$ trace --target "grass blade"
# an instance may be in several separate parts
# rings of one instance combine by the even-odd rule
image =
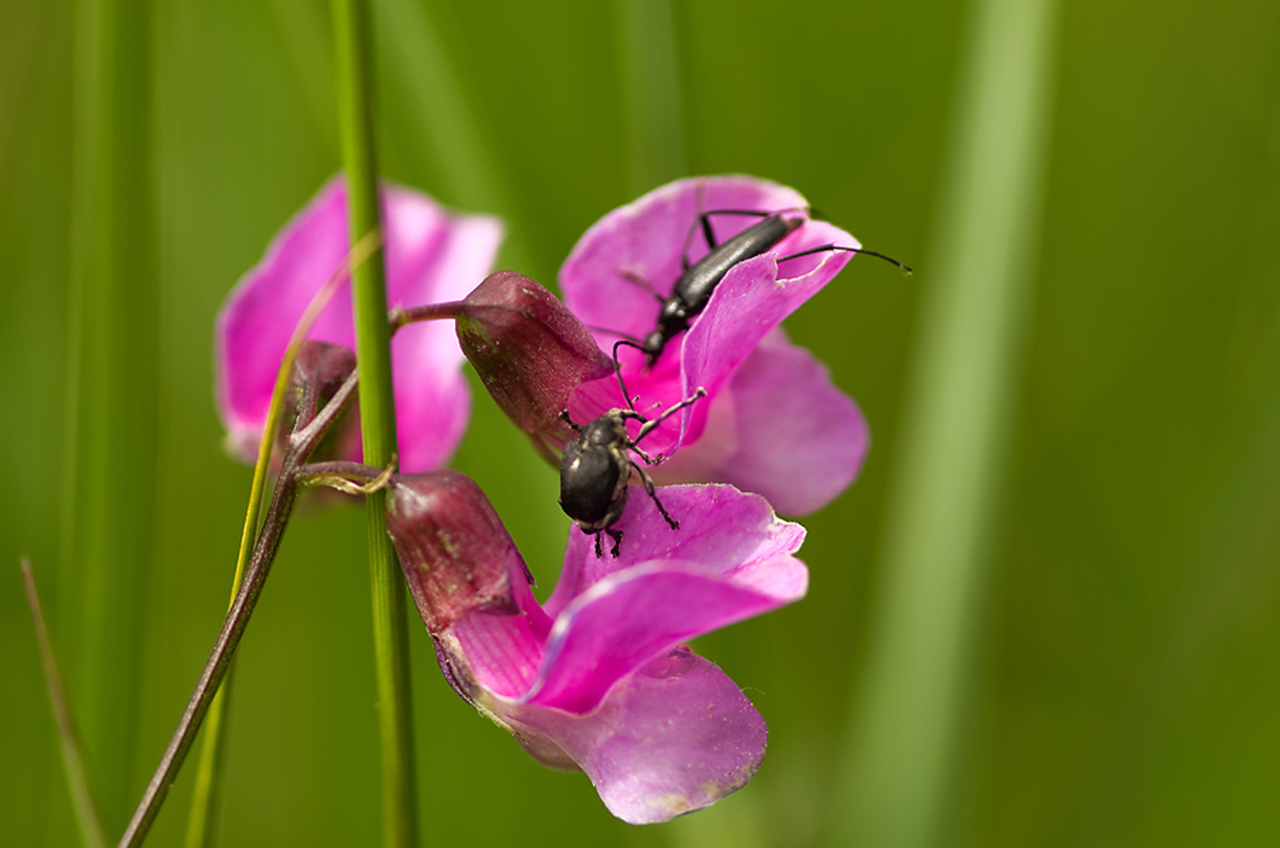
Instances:
[[[385,525],[385,491],[367,495],[367,506],[382,769],[384,845],[406,848],[417,845],[416,791],[405,586]],[[371,231],[381,231],[372,107],[372,44],[369,7],[364,0],[335,0],[332,7],[336,40],[338,101],[344,164],[349,186],[350,237],[353,245]],[[384,468],[398,452],[392,382],[383,251],[379,250],[353,271],[352,290],[358,368],[360,376],[360,415],[365,463]]]
[[[844,766],[832,844],[924,846],[946,843],[944,826],[974,669],[974,640],[996,515],[997,492],[1012,431],[1012,401],[1038,239],[1056,12],[1054,0],[987,0],[978,6],[965,53],[961,88],[936,245],[925,305],[915,372],[909,390],[902,452],[886,525],[883,588],[872,624],[867,676]]]
[[[62,678],[59,671],[30,564],[24,558],[21,567],[28,603],[31,613],[52,709],[57,727],[64,768],[73,805],[83,841],[87,848],[105,848],[109,843],[95,803]]]

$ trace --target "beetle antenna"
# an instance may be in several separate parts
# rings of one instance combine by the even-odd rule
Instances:
[[[887,255],[866,249],[832,244],[828,244],[798,252],[778,259],[778,263],[825,251],[841,251],[867,255],[881,259],[901,269],[907,275],[914,273],[910,267]]]
[[[623,346],[627,346],[635,348],[643,352],[643,348],[640,344],[625,338],[617,341],[613,346],[613,357],[617,379],[624,398],[630,410],[640,416],[635,407],[631,396],[625,384],[618,354],[619,347]],[[649,419],[642,417],[646,421]]]

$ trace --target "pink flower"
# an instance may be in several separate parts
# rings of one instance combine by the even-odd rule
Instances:
[[[721,485],[671,487],[662,495],[681,518],[681,530],[672,532],[649,499],[637,498],[618,524],[629,540],[620,558],[597,558],[587,536],[571,532],[559,583],[545,606],[534,599],[526,566],[493,509],[475,483],[453,471],[398,478],[388,503],[388,525],[418,609],[434,640],[441,667],[455,691],[493,721],[511,732],[529,753],[547,766],[585,770],[610,812],[631,823],[659,822],[706,806],[744,785],[760,765],[768,735],[764,721],[742,692],[717,666],[691,652],[684,641],[801,598],[807,587],[807,568],[793,556],[805,537],[802,527],[777,519],[764,499]]]
[[[295,326],[312,297],[341,266],[349,250],[345,180],[335,176],[273,241],[262,260],[241,279],[224,305],[217,322],[216,355],[218,405],[232,451],[248,462],[255,458],[279,364]],[[462,299],[489,271],[502,236],[500,221],[490,217],[450,214],[426,195],[389,184],[382,189],[388,304],[408,306]],[[469,416],[470,397],[461,369],[463,360],[452,327],[438,321],[402,329],[392,341],[394,395],[396,401],[401,468],[410,471],[432,469],[447,461],[460,439]],[[307,337],[354,348],[354,333],[350,294],[339,290],[320,315]],[[348,431],[342,439],[343,458],[360,459],[359,434]]]
[[[766,254],[738,263],[726,274],[688,331],[672,339],[650,369],[643,354],[626,346],[620,349],[623,375],[638,410],[646,414],[666,408],[704,386],[709,396],[668,421],[644,441],[645,452],[673,458],[650,471],[656,482],[723,481],[765,496],[780,512],[798,515],[817,510],[843,491],[857,475],[869,442],[867,424],[854,401],[832,384],[827,369],[806,350],[791,344],[777,325],[830,281],[855,254],[826,251],[780,263],[776,260],[820,245],[860,246],[852,236],[828,223],[809,219]],[[700,232],[688,238],[700,212],[712,210],[784,211],[806,217],[808,202],[792,189],[743,175],[683,180],[664,186],[605,216],[582,237],[561,269],[559,283],[567,305],[591,328],[606,351],[620,338],[642,339],[656,328],[660,302],[639,280],[665,298],[682,271],[682,250],[689,239],[691,262],[709,252]],[[584,422],[625,404],[615,380],[602,379],[579,386],[568,407],[575,421]],[[716,215],[712,220],[719,244],[760,220],[750,216]]]

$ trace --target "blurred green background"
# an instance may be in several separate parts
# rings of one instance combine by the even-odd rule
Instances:
[[[1256,0],[1202,4],[1065,0],[1048,7],[1042,84],[1033,93],[1046,130],[1036,155],[1024,246],[994,452],[978,472],[994,493],[981,511],[985,539],[964,602],[967,648],[938,673],[956,675],[939,775],[941,806],[926,842],[944,845],[1280,845],[1280,187],[1280,4]],[[918,370],[957,228],[947,200],[970,107],[962,83],[974,62],[976,4],[952,2],[767,4],[759,2],[453,4],[376,1],[382,172],[463,209],[502,213],[511,236],[501,261],[547,283],[588,224],[661,181],[684,174],[746,172],[791,185],[866,244],[918,267],[908,280],[877,263],[857,262],[786,325],[793,338],[814,350],[870,418],[874,446],[858,484],[808,524],[811,595],[797,606],[701,639],[698,646],[743,686],[771,725],[770,753],[750,786],[711,809],[668,825],[632,828],[610,818],[583,776],[543,770],[443,685],[423,630],[412,629],[424,843],[460,845],[810,845],[871,831],[838,825],[878,775],[846,760],[872,686],[891,692],[896,657],[873,636],[884,616],[893,510],[912,512],[898,485]],[[76,844],[55,738],[17,568],[20,553],[33,559],[113,834],[120,831],[169,736],[221,623],[251,473],[223,453],[212,396],[212,320],[224,296],[283,224],[339,166],[328,7],[295,1],[158,4],[115,15],[110,4],[2,0],[0,12],[0,383],[7,476],[0,497],[0,846]],[[298,516],[240,651],[223,839],[226,845],[367,845],[378,839],[379,794],[364,516],[355,509]],[[94,551],[70,557],[59,526],[77,392],[66,389],[77,327],[70,282],[96,259],[90,232],[108,225],[83,206],[97,107],[83,95],[99,66],[82,17],[102,6],[119,26],[120,112],[141,122],[115,140],[141,163],[112,221],[126,287],[82,316],[86,334],[101,320],[126,325],[135,365],[114,374],[134,423],[111,438],[141,440],[146,457],[97,446],[128,461],[102,480],[147,507],[135,583],[89,573]],[[473,427],[455,462],[488,490],[547,593],[553,584],[567,523],[555,506],[555,477],[480,393]],[[134,649],[119,657],[78,610],[86,585],[126,586]],[[134,724],[78,697],[95,674],[137,683]],[[149,844],[178,844],[190,793],[189,769],[173,790]]]

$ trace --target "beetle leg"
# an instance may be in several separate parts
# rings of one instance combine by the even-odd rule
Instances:
[[[634,464],[633,467],[638,473],[647,493],[652,499],[662,516],[668,524],[674,530],[679,529],[679,522],[668,513],[657,496],[653,482],[643,467]]]
[[[694,394],[674,405],[656,418],[647,420],[641,427],[634,441],[638,442],[662,423],[666,419],[685,407],[691,405],[699,399],[706,396],[708,391],[703,387],[699,387]],[[652,464],[646,457],[646,462]]]
[[[560,416],[576,433],[581,433],[583,429],[583,426],[573,422],[567,409],[561,411]]]
[[[644,289],[654,296],[660,303],[665,302],[666,298],[659,294],[647,280],[635,272],[627,270],[618,270],[619,276],[627,281]]]
[[[598,559],[603,557],[603,552],[600,532],[598,531],[592,535],[594,535],[595,547],[595,554]]]
[[[613,542],[611,553],[612,558],[617,558],[620,554],[620,546],[623,536],[623,531],[607,529],[602,532],[609,534]],[[597,535],[597,544],[599,544],[599,535]]]
[[[681,253],[682,267],[686,271],[692,264],[687,257],[692,244],[694,234],[700,229],[704,237],[708,250],[713,251],[718,245],[711,223],[711,215],[733,215],[766,218],[775,213],[758,210],[746,210],[723,209],[704,212],[699,214],[687,234]]]
[[[629,447],[639,458],[649,465],[653,465],[657,464],[664,458],[660,456],[656,460],[650,457],[633,443]]]

